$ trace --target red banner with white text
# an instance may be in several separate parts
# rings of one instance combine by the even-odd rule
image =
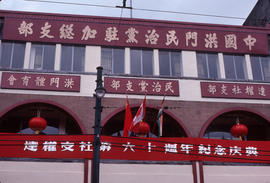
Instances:
[[[130,138],[126,138],[107,136],[101,136],[100,155],[101,159],[133,160],[156,161],[212,161],[231,162],[254,163],[270,163],[270,141],[248,141],[222,140],[198,138],[142,138],[136,137]],[[94,135],[42,135],[0,134],[0,157],[11,158],[15,157],[20,158],[39,158],[62,159],[70,158],[75,159],[92,159],[93,155],[93,143]]]

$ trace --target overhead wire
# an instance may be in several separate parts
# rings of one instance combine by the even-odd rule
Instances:
[[[126,8],[139,11],[157,12],[162,13],[180,14],[186,15],[197,16],[201,16],[218,18],[235,19],[241,20],[245,20],[247,18],[241,17],[232,16],[218,15],[209,14],[197,13],[192,13],[179,11],[161,10],[153,9],[137,8],[129,7],[117,6],[101,5],[97,4],[81,3],[66,2],[58,1],[40,0],[23,0],[26,1],[38,2],[49,3],[70,5],[87,6],[95,7],[110,8]]]

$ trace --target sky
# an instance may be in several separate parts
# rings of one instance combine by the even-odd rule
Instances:
[[[165,20],[189,22],[221,24],[236,25],[242,25],[245,20],[255,5],[257,0],[127,0],[126,4],[129,8],[131,1],[133,9],[131,14],[130,9],[115,8],[118,6],[122,6],[123,0],[0,0],[0,10],[9,10],[24,11],[37,12],[58,13],[82,15],[106,16],[119,17],[128,17],[148,19]],[[204,16],[201,15],[211,15],[220,16],[222,17]],[[150,10],[160,10],[164,12],[150,11]],[[168,11],[175,12],[173,13],[168,13]],[[201,14],[199,15],[190,15],[192,14]]]

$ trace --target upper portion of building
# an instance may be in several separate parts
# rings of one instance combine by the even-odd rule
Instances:
[[[132,77],[154,79],[140,86],[141,94],[145,93],[147,85],[149,90],[156,92],[147,94],[154,95],[159,93],[161,87],[166,87],[165,83],[161,86],[161,79],[167,80],[174,79],[175,83],[185,86],[186,79],[190,87],[181,87],[180,98],[186,100],[201,100],[200,80],[240,82],[251,82],[255,84],[269,82],[270,78],[269,36],[270,28],[260,27],[236,26],[192,23],[122,18],[117,18],[54,14],[5,11],[0,11],[1,29],[0,71],[10,70],[24,72],[74,74],[81,76],[79,90],[81,96],[90,95],[89,86],[89,76],[93,81],[97,66],[103,66],[105,76]],[[113,88],[116,93],[123,88],[113,80],[105,80],[112,83],[106,86]],[[125,91],[121,91],[123,95],[131,90],[131,82],[135,83],[140,81],[136,80],[126,80]],[[242,85],[242,90],[251,86]],[[213,95],[214,90],[211,89],[209,94]],[[232,92],[240,91],[232,88]],[[27,77],[36,77],[35,75],[31,75]],[[230,85],[222,87],[235,87]],[[57,81],[52,80],[52,85]],[[207,100],[208,95],[202,100]],[[8,78],[11,75],[3,75]],[[54,95],[58,93],[47,93]],[[175,86],[179,90],[178,84]],[[245,98],[251,96],[241,96]],[[267,87],[263,85],[259,87]]]
[[[258,0],[258,1],[249,15],[246,20],[243,24],[243,25],[250,26],[258,26],[262,27],[269,26],[270,22],[270,0]]]

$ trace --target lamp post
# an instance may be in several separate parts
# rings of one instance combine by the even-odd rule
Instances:
[[[96,103],[95,108],[94,106],[95,112],[95,116],[94,135],[94,145],[93,143],[94,149],[93,154],[92,173],[92,183],[99,183],[99,175],[100,157],[100,144],[101,146],[100,137],[100,125],[102,108],[101,104],[101,100],[104,96],[105,94],[105,90],[102,83],[102,72],[103,68],[101,67],[97,67],[97,76],[95,93]]]

